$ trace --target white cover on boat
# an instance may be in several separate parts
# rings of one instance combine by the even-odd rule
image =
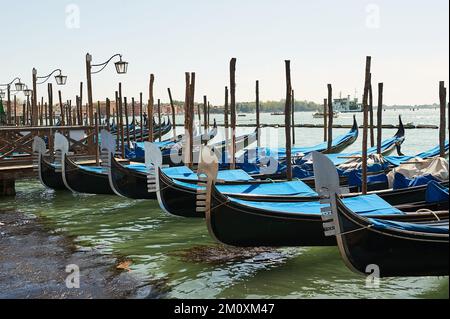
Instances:
[[[425,159],[415,158],[409,161],[402,164],[387,174],[389,185],[391,188],[393,185],[394,177],[397,172],[405,176],[406,178],[411,179],[420,176],[427,175],[431,175],[441,181],[445,181],[449,179],[449,165],[448,161],[443,158],[435,157],[436,158]]]
[[[353,158],[350,159],[344,163],[338,166],[338,168],[344,171],[357,169],[361,169],[362,165],[362,158],[361,156],[357,156]],[[370,166],[374,164],[384,164],[385,160],[383,156],[379,154],[369,154],[368,157],[367,161],[367,165]]]

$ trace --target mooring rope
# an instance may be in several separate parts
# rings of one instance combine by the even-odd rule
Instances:
[[[429,209],[420,209],[415,212],[420,214],[422,213],[426,214],[424,213],[430,213],[434,215],[434,217],[438,220],[436,221],[441,221],[441,220],[437,214],[433,211]]]
[[[335,234],[337,235],[335,236],[340,235],[346,235],[348,234],[357,232],[363,230],[372,228],[374,225],[371,224],[371,225],[366,226],[353,230],[345,232]]]

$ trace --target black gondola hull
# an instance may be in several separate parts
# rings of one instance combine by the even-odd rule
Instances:
[[[47,188],[58,190],[68,190],[63,181],[62,173],[56,171],[56,168],[45,160],[43,155],[39,155],[39,177],[42,184]]]
[[[103,194],[107,195],[111,194],[115,194],[110,186],[109,181],[108,174],[98,173],[84,170],[76,164],[65,155],[63,160],[64,162],[63,173],[63,177],[64,183],[68,189],[72,190],[73,192],[91,194]]]
[[[336,245],[335,237],[325,237],[323,230],[322,219],[320,214],[292,214],[273,211],[268,211],[252,207],[231,201],[213,187],[211,204],[212,210],[207,216],[207,223],[209,231],[213,238],[222,243],[229,245],[241,247],[268,246],[332,246]],[[422,214],[397,215],[390,215],[372,216],[373,218],[386,219],[401,221],[429,221],[435,218],[433,214]],[[439,214],[441,219],[448,219],[448,210]],[[424,204],[415,208],[429,208],[428,204]]]
[[[394,231],[388,229],[381,231],[369,228],[369,222],[356,216],[347,209],[342,203],[338,201],[339,220],[340,230],[345,235],[339,235],[339,248],[346,264],[353,270],[359,273],[367,275],[366,268],[372,264],[379,268],[379,277],[410,276],[441,276],[448,275],[449,269],[449,245],[448,236],[435,236]]]
[[[159,188],[157,198],[161,208],[168,213],[175,216],[191,218],[204,218],[204,213],[200,213],[196,212],[196,191],[181,187],[175,184],[171,178],[167,176],[159,170],[158,174]]]
[[[156,192],[148,192],[147,181],[147,174],[130,169],[123,166],[115,160],[114,156],[111,156],[111,165],[110,169],[109,178],[111,188],[115,191],[115,193],[121,196],[133,199],[156,199]]]

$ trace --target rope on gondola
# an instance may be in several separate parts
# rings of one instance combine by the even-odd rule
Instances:
[[[366,226],[353,230],[341,233],[337,233],[336,236],[340,235],[341,236],[346,235],[348,234],[357,232],[363,230],[372,228],[374,225],[371,224],[371,225]]]
[[[441,220],[437,214],[433,211],[429,209],[420,209],[415,212],[417,213],[430,213],[434,215],[434,217],[438,220],[436,221],[441,221]]]
[[[232,201],[229,200],[231,199],[228,199],[223,202],[215,206],[210,208],[210,211],[212,211]]]

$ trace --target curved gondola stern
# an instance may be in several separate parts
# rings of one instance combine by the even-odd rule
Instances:
[[[167,214],[173,216],[168,210],[165,205],[161,195],[160,178],[162,163],[162,154],[160,148],[154,144],[150,142],[144,142],[145,158],[145,164],[149,173],[147,176],[147,189],[149,193],[156,193],[156,198],[161,209]]]
[[[108,131],[104,129],[100,132],[101,138],[101,146],[100,150],[101,164],[102,168],[107,174],[110,187],[115,194],[121,197],[127,198],[118,190],[114,181],[114,177],[112,173],[114,164],[121,165],[115,161],[115,157],[116,145],[116,141],[115,136]]]
[[[38,177],[40,182],[44,187],[49,188],[44,181],[42,174],[43,156],[43,155],[44,154],[40,153],[38,154],[37,155],[37,162],[36,166],[37,166],[35,169],[34,158],[33,161],[33,170],[37,171]]]
[[[41,138],[37,136],[35,136],[33,140],[32,149],[33,153],[32,162],[33,167],[33,171],[37,172],[40,181],[43,186],[47,187],[47,186],[44,182],[42,176],[42,166],[41,168],[43,158],[43,154],[45,154],[47,150],[45,141]]]
[[[400,139],[405,137],[405,130],[404,125],[402,121],[401,115],[399,115],[399,125],[397,133],[395,135],[396,138]]]
[[[356,119],[356,115],[353,115],[353,124],[351,130],[351,131],[355,132],[356,130],[356,135],[358,138],[359,132],[359,127]]]
[[[62,153],[61,166],[62,178],[63,182],[67,189],[74,193],[79,193],[71,187],[66,175],[67,173],[67,163],[69,160],[67,153]]]
[[[121,197],[126,198],[128,198],[126,196],[122,194],[118,188],[116,186],[116,182],[115,184],[114,179],[113,172],[115,164],[120,165],[115,159],[114,154],[110,152],[107,158],[107,163],[108,164],[104,165],[104,157],[102,160],[102,165],[106,170],[108,174],[108,178],[109,184],[114,193],[115,194]]]

